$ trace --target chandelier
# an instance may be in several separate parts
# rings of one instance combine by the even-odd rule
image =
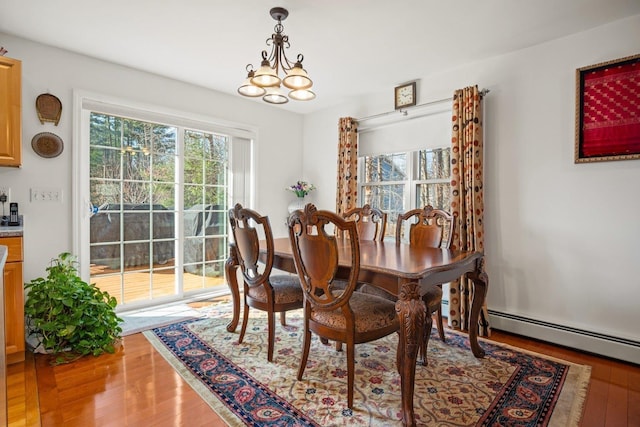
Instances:
[[[289,12],[281,7],[275,7],[270,10],[271,17],[278,22],[274,28],[275,32],[266,41],[267,46],[271,46],[271,52],[268,56],[266,49],[262,51],[262,60],[260,68],[256,71],[250,63],[246,68],[248,74],[246,79],[237,90],[241,95],[249,97],[261,97],[266,102],[274,104],[284,104],[290,99],[305,101],[314,99],[316,95],[310,89],[313,84],[307,73],[302,67],[303,55],[298,53],[296,62],[292,63],[287,57],[284,49],[290,47],[288,35],[283,34],[284,27],[281,22],[287,18]],[[287,96],[282,92],[281,84],[290,90]],[[280,70],[282,70],[284,77],[280,78]]]

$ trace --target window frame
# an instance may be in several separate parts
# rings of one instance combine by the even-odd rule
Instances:
[[[405,212],[409,210],[424,207],[422,206],[417,206],[418,192],[418,186],[424,184],[446,184],[451,185],[451,174],[446,178],[418,179],[418,169],[420,160],[419,151],[433,151],[443,149],[451,150],[451,146],[436,146],[434,147],[424,148],[394,152],[381,153],[373,155],[358,156],[358,188],[359,194],[358,201],[360,206],[365,205],[365,187],[371,186],[396,185],[403,185],[403,204],[402,211]],[[374,157],[386,155],[396,155],[399,154],[405,154],[407,159],[406,163],[407,167],[406,174],[407,180],[382,181],[375,181],[365,182],[365,157]],[[390,227],[387,225],[386,236],[395,235],[395,226]],[[395,223],[396,218],[393,213],[386,211],[391,214],[388,218],[389,223]],[[450,205],[444,209],[450,211]]]
[[[89,252],[89,221],[92,209],[89,193],[89,128],[89,117],[92,111],[186,129],[194,129],[200,131],[228,135],[231,140],[229,155],[230,176],[227,185],[229,207],[238,201],[248,206],[252,206],[255,199],[254,195],[256,168],[254,160],[255,142],[257,138],[257,130],[251,126],[172,109],[155,105],[142,104],[101,94],[77,90],[74,93],[73,124],[73,140],[77,141],[72,152],[72,216],[73,222],[72,249],[78,260],[78,270],[82,279],[89,280],[90,257]],[[179,218],[177,239],[183,237],[182,222]],[[239,147],[237,156],[235,156],[234,147],[236,139]],[[179,170],[180,178],[184,172],[181,166]],[[176,200],[177,205],[183,200]],[[183,156],[183,151],[177,154]]]

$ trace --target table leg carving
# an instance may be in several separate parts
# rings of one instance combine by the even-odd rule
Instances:
[[[421,363],[424,367],[428,365],[427,351],[428,349],[428,342],[430,338],[433,322],[431,315],[427,314],[425,316],[425,321],[423,331],[423,339],[422,343],[420,347],[422,349],[418,352],[422,355]]]
[[[401,381],[401,389],[404,426],[416,426],[413,404],[415,371],[418,350],[424,338],[424,331],[426,311],[425,305],[420,295],[420,286],[417,282],[403,283],[399,293],[399,298],[396,304],[396,311],[398,315],[400,325],[399,334],[399,340],[397,352],[397,366]]]
[[[237,277],[237,270],[239,267],[239,263],[237,257],[236,250],[234,245],[230,245],[229,257],[225,264],[225,272],[227,279],[227,283],[230,289],[233,306],[233,316],[231,320],[227,325],[226,328],[228,332],[234,332],[238,326],[240,311],[240,300],[239,287]]]
[[[487,292],[488,288],[488,276],[484,268],[484,257],[478,260],[476,266],[476,270],[467,274],[467,277],[473,281],[473,293],[469,329],[469,339],[472,352],[476,358],[480,358],[484,357],[485,353],[478,343],[478,321]]]

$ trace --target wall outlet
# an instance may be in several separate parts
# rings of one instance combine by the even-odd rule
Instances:
[[[30,193],[30,198],[32,202],[62,202],[62,190],[58,188],[31,188]]]
[[[11,200],[11,188],[7,186],[1,186],[0,184],[0,195],[4,194],[7,196],[7,200],[6,203],[9,203]]]

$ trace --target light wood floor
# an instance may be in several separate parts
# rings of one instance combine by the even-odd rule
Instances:
[[[8,370],[9,426],[83,426],[225,426],[223,422],[177,374],[155,350],[141,333],[124,337],[122,349],[116,354],[84,358],[68,365],[50,366],[45,355],[28,355],[25,363],[10,365]],[[493,330],[493,340],[578,363],[592,365],[592,376],[582,423],[583,427],[622,426],[640,426],[640,366],[591,355],[530,339]]]

